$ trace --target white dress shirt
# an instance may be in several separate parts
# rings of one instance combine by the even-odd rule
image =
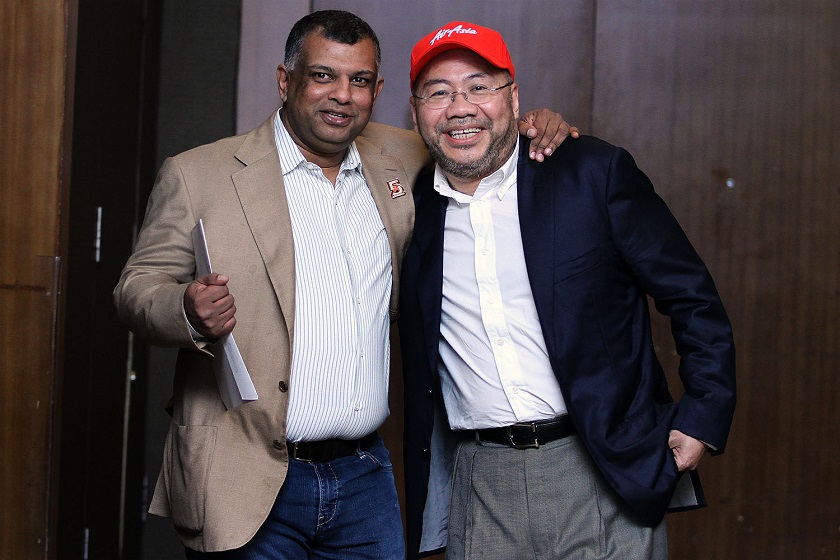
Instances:
[[[334,187],[318,166],[306,161],[283,125],[278,112],[275,122],[275,139],[280,159],[293,230],[295,261],[295,321],[286,438],[291,441],[317,441],[329,438],[357,439],[374,431],[387,418],[390,351],[389,336],[389,306],[392,284],[390,247],[385,229],[372,196],[363,176],[360,156],[355,143],[348,148]]]
[[[444,398],[450,425],[459,430],[503,426],[522,421],[549,419],[566,413],[566,407],[555,376],[550,365],[529,282],[524,258],[517,205],[517,167],[519,147],[501,168],[480,182],[473,197],[450,188],[442,169],[438,167],[435,173],[435,190],[450,198],[446,212],[443,265],[443,289],[440,349],[441,362],[440,371]]]

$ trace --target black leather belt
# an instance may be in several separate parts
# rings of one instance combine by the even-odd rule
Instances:
[[[311,442],[293,442],[287,441],[289,456],[294,459],[307,462],[328,462],[343,457],[354,455],[359,451],[369,449],[377,439],[377,432],[375,432],[356,440],[331,439]]]
[[[543,421],[517,423],[510,426],[476,430],[468,432],[475,435],[478,439],[509,446],[517,449],[536,448],[549,442],[567,437],[578,433],[569,416]]]

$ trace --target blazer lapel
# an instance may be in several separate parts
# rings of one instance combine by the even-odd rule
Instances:
[[[282,310],[290,338],[293,336],[294,314],[294,278],[294,249],[290,215],[278,156],[274,139],[274,115],[262,125],[250,133],[235,155],[246,167],[233,174],[232,179],[244,212]]]
[[[417,291],[421,298],[419,303],[429,365],[433,372],[437,369],[441,314],[443,271],[443,250],[445,218],[448,199],[438,194],[432,187],[433,173],[424,174],[415,187],[422,194],[414,200],[417,206],[414,238],[413,242],[418,250],[419,267],[417,282]]]
[[[527,158],[527,151],[520,150],[520,157],[517,182],[519,219],[526,266],[535,304],[546,342],[552,340],[553,322],[552,318],[554,290],[553,285],[555,230],[554,192],[539,164]]]

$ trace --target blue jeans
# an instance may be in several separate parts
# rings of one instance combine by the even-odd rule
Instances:
[[[290,459],[287,476],[266,521],[251,540],[241,548],[224,552],[202,553],[187,548],[186,557],[190,560],[294,560],[313,559],[336,560],[403,560],[405,555],[401,516],[389,454],[380,437],[373,446],[354,455],[327,462],[306,462]]]

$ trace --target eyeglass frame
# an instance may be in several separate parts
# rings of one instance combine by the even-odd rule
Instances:
[[[444,109],[455,102],[455,96],[459,94],[463,95],[464,100],[474,105],[483,105],[490,102],[494,96],[488,95],[486,100],[477,102],[469,99],[469,94],[468,90],[460,90],[449,92],[449,104],[446,104],[439,107],[429,107],[432,109]],[[505,84],[494,88],[486,88],[486,91],[493,93],[510,86],[515,82],[512,80]],[[423,102],[424,105],[429,106],[429,101],[432,97],[431,95],[427,96],[419,96],[412,93],[412,97]],[[441,100],[446,99],[441,96]]]

